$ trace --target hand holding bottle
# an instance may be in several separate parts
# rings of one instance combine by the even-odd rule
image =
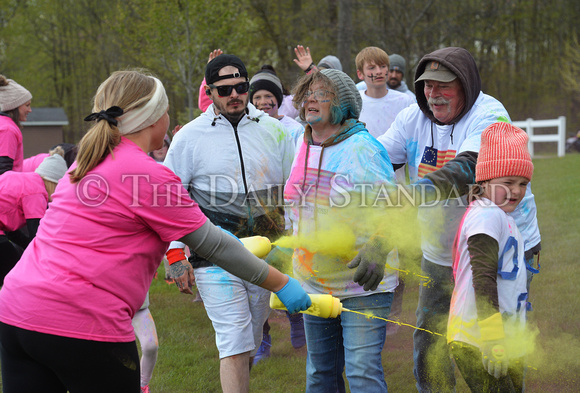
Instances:
[[[284,287],[275,293],[282,302],[290,314],[306,310],[310,307],[312,303],[310,298],[308,294],[306,293],[297,280],[289,276],[288,275],[289,280]]]

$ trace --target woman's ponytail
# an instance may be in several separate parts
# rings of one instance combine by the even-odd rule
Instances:
[[[109,155],[120,142],[121,136],[117,127],[105,121],[98,121],[86,134],[79,143],[78,153],[76,158],[77,166],[70,174],[71,182],[74,183],[79,182],[88,172],[94,168]]]

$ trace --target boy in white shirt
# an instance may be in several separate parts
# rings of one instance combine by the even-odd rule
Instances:
[[[355,60],[357,69],[357,76],[366,83],[366,90],[360,92],[363,101],[362,108],[359,120],[365,123],[369,132],[376,138],[383,134],[387,131],[399,112],[415,102],[414,100],[408,95],[387,87],[387,81],[389,69],[389,57],[386,52],[377,47],[366,47],[358,53]]]

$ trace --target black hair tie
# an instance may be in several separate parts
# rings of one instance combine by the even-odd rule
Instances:
[[[105,110],[103,110],[97,113],[92,113],[83,119],[86,121],[96,121],[105,120],[111,125],[117,126],[118,122],[115,118],[120,116],[124,113],[123,109],[117,106],[113,106]]]

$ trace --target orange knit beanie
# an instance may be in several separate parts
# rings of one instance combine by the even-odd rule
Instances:
[[[482,133],[481,140],[481,144],[476,167],[476,181],[479,182],[501,177],[512,176],[520,176],[531,180],[533,172],[533,164],[527,147],[528,139],[527,135],[523,130],[505,122],[500,122],[489,125]]]

